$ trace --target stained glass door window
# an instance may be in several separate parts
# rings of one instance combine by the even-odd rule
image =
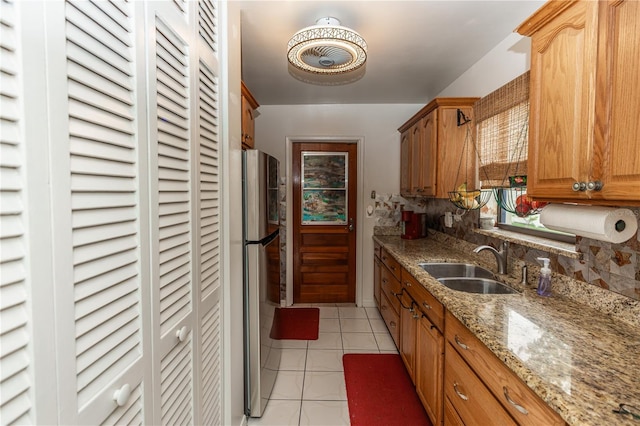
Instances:
[[[348,152],[302,152],[302,168],[301,172],[302,180],[302,225],[342,225],[347,223],[348,177]]]

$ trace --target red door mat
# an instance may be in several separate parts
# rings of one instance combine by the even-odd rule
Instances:
[[[418,397],[414,387],[401,359],[399,354],[344,354],[343,362],[350,419],[352,426],[389,426],[393,425],[432,426],[430,421]]]
[[[273,322],[270,334],[271,339],[283,340],[287,339],[296,340],[318,340],[319,316],[319,308],[276,308],[274,314]]]

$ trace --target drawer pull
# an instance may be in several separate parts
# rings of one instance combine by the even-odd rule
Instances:
[[[395,321],[390,321],[389,325],[391,326],[389,327],[396,328],[396,324],[397,325]]]
[[[396,271],[396,267],[395,266],[391,266],[390,269],[394,271]]]
[[[527,410],[522,406],[513,401],[509,395],[508,390],[506,386],[503,387],[503,392],[506,399],[511,405],[521,413],[525,415],[528,415],[528,410]]]
[[[458,383],[454,382],[453,386],[454,390],[459,397],[463,400],[466,401],[469,399],[468,396],[462,393],[458,390]]]
[[[405,286],[410,287],[411,287],[412,284],[408,281],[405,281]]]
[[[429,310],[433,309],[432,308],[426,301],[422,303],[422,305],[425,309]]]
[[[461,341],[457,335],[455,335],[454,339],[457,345],[461,347],[462,349],[467,350],[469,349],[468,345],[465,344],[461,342]]]

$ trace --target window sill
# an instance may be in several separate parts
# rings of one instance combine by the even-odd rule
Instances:
[[[487,229],[482,229],[476,228],[473,232],[483,235],[496,238],[531,248],[542,250],[551,253],[564,256],[570,258],[580,260],[582,257],[582,253],[577,252],[574,244],[538,237],[497,228]]]

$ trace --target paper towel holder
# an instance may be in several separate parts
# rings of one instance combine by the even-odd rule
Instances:
[[[638,228],[637,216],[630,209],[612,207],[569,204],[551,204],[542,211],[540,221],[547,228],[597,240],[621,244],[633,237]],[[581,219],[577,220],[579,214]]]

